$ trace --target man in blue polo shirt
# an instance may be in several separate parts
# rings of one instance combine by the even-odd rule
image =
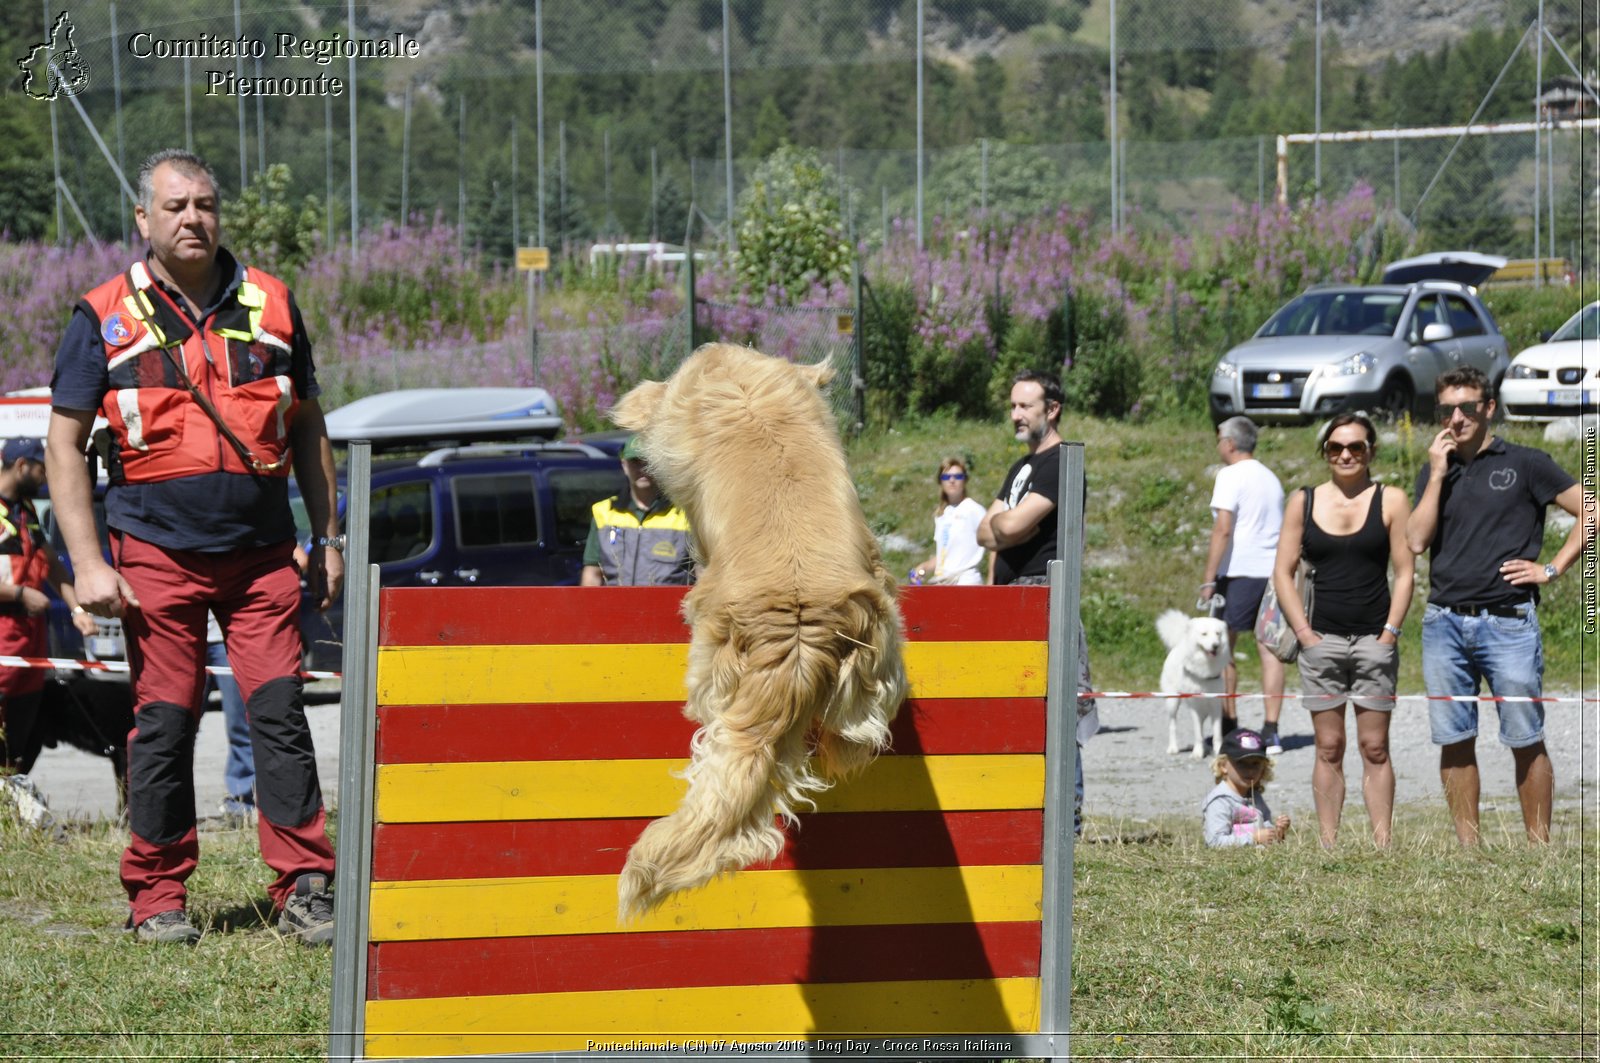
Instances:
[[[1508,443],[1488,433],[1496,405],[1488,378],[1476,368],[1464,367],[1441,374],[1435,383],[1441,429],[1417,478],[1407,540],[1415,554],[1430,550],[1430,594],[1423,621],[1423,664],[1433,742],[1441,747],[1441,780],[1460,844],[1471,846],[1479,842],[1479,773],[1475,754],[1480,680],[1499,698],[1542,697],[1542,640],[1537,616],[1538,586],[1553,581],[1576,563],[1593,538],[1593,495],[1586,502],[1583,489],[1544,452]],[[1549,841],[1554,773],[1544,744],[1543,707],[1539,701],[1497,701],[1500,741],[1512,751],[1525,827],[1530,842]],[[1539,563],[1546,507],[1552,502],[1579,518],[1550,563]],[[1444,696],[1471,696],[1471,700],[1449,700]]]

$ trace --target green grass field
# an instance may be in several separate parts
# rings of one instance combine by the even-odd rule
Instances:
[[[1439,808],[1399,809],[1395,849],[1382,854],[1352,848],[1324,855],[1304,825],[1275,850],[1219,853],[1200,847],[1190,819],[1158,821],[1155,840],[1133,845],[1081,844],[1076,867],[1073,1050],[1079,1059],[1597,1058],[1596,824],[1591,811],[1557,809],[1554,844],[1539,851],[1521,845],[1515,808],[1485,813],[1485,850],[1459,852]],[[6,1002],[3,1057],[9,1059],[316,1059],[326,1051],[332,955],[282,940],[266,922],[265,880],[253,831],[207,833],[192,888],[192,914],[207,933],[195,950],[141,947],[120,929],[126,908],[115,870],[126,835],[108,823],[79,827],[61,844],[22,828],[0,811],[0,998]],[[1098,678],[1107,688],[1143,688],[1158,675],[1162,653],[1151,624],[1163,608],[1191,608],[1209,525],[1207,467],[1217,463],[1211,430],[1203,423],[1124,424],[1071,419],[1064,435],[1086,441],[1090,498],[1083,602]],[[848,448],[866,512],[875,529],[914,541],[888,558],[899,572],[928,556],[938,460],[949,452],[970,458],[975,496],[987,501],[1018,450],[998,418],[992,424],[930,420],[866,434]],[[1578,580],[1566,579],[1550,594],[1544,611],[1549,684],[1576,687],[1581,606]],[[1310,429],[1268,430],[1258,453],[1292,487],[1320,476]],[[1387,481],[1410,485],[1423,446],[1400,440],[1384,448],[1378,468]],[[1418,689],[1416,623],[1407,623],[1402,688]],[[1578,447],[1549,448],[1569,471],[1580,469]],[[1509,429],[1508,437],[1537,444],[1537,432]]]

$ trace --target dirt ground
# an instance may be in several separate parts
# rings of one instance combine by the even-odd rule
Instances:
[[[1188,710],[1180,710],[1178,739],[1183,755],[1168,756],[1168,712],[1161,701],[1101,699],[1100,703],[1101,732],[1084,748],[1085,812],[1094,828],[1106,830],[1155,814],[1193,814],[1198,833],[1200,801],[1214,784],[1208,755],[1197,762],[1188,755],[1193,732]],[[1593,707],[1564,702],[1546,705],[1546,740],[1556,779],[1555,801],[1558,807],[1580,802],[1580,781],[1589,806],[1595,804],[1596,750],[1600,748],[1600,727]],[[1401,701],[1392,716],[1390,734],[1391,758],[1395,768],[1397,805],[1444,802],[1438,772],[1438,748],[1431,743],[1424,700]],[[1310,716],[1296,701],[1287,700],[1279,723],[1284,752],[1274,759],[1275,780],[1266,793],[1273,812],[1288,812],[1300,826],[1315,825],[1310,782],[1315,753]],[[1495,710],[1481,702],[1478,749],[1483,807],[1518,808],[1511,755],[1499,742]],[[1347,792],[1343,831],[1365,830],[1366,817],[1361,795],[1361,759],[1355,743],[1353,717],[1346,711],[1347,749],[1344,764]],[[1241,715],[1243,726],[1259,728],[1264,714],[1260,698],[1242,698]]]
[[[1167,755],[1167,712],[1162,702],[1146,699],[1103,699],[1100,703],[1101,732],[1084,748],[1086,810],[1091,833],[1139,828],[1139,821],[1161,814],[1192,814],[1199,830],[1199,802],[1213,784],[1207,758]],[[1547,745],[1555,768],[1557,806],[1580,802],[1580,780],[1591,808],[1595,803],[1597,751],[1600,747],[1600,714],[1568,701],[1546,706]],[[91,818],[115,815],[115,790],[108,761],[73,749],[46,750],[33,773],[56,813]],[[1437,749],[1429,739],[1425,702],[1403,701],[1392,717],[1391,744],[1399,804],[1441,802]],[[1273,811],[1288,811],[1301,826],[1314,824],[1310,779],[1315,754],[1309,716],[1295,701],[1288,701],[1280,725],[1285,752],[1275,759],[1276,780],[1266,795]],[[221,713],[207,712],[196,745],[197,807],[202,817],[216,813],[223,795],[222,773],[225,745]],[[1484,707],[1479,745],[1484,806],[1517,807],[1510,753],[1497,742],[1495,712]],[[330,804],[337,805],[339,745],[339,703],[308,704],[323,788]],[[1351,737],[1345,760],[1347,791],[1345,830],[1364,830],[1360,757],[1353,740],[1353,722],[1346,721]],[[1241,707],[1244,725],[1259,728],[1263,712],[1258,698],[1245,698]],[[1179,743],[1187,749],[1193,730],[1186,710],[1179,716]]]

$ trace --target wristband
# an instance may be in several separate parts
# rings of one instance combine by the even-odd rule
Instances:
[[[1392,624],[1384,623],[1383,629],[1394,636],[1398,640],[1402,635],[1402,628]]]
[[[1313,631],[1309,624],[1293,629],[1294,633],[1298,636],[1301,632],[1308,631]]]
[[[75,605],[70,614],[75,616],[77,615],[84,614],[88,611],[80,605]]]

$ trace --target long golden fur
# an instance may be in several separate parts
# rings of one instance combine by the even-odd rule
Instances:
[[[691,630],[685,715],[702,725],[692,740],[687,793],[676,811],[648,826],[630,851],[618,885],[622,919],[651,910],[672,894],[778,855],[785,842],[774,815],[791,818],[832,782],[864,767],[889,743],[889,726],[905,695],[901,623],[895,600],[896,587],[863,516],[821,388],[832,375],[826,364],[799,366],[742,347],[718,344],[699,348],[668,381],[643,383],[624,396],[611,412],[612,421],[637,433],[648,465],[663,490],[687,512],[693,531],[700,576],[682,606]]]

